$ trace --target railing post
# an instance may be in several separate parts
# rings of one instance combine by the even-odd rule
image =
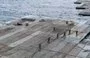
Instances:
[[[49,36],[47,43],[49,44],[51,39]]]
[[[68,24],[68,21],[66,21],[66,24]]]
[[[78,31],[76,31],[76,36],[78,36]]]
[[[57,28],[53,27],[53,31],[57,30],[55,29]]]
[[[59,37],[59,33],[57,33],[56,39],[60,38]]]
[[[64,32],[63,37],[66,38],[66,32]]]
[[[28,22],[27,24],[26,22],[25,26],[29,26]]]
[[[38,47],[38,51],[41,51],[41,44],[39,44]]]
[[[71,30],[69,30],[69,36],[71,34]]]

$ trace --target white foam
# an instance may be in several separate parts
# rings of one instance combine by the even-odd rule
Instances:
[[[36,19],[40,18],[40,16],[28,15],[29,16],[20,17],[23,18],[32,18]]]

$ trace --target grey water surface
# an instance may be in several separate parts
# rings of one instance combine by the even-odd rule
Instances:
[[[45,17],[55,18],[64,19],[71,19],[76,20],[74,19],[79,20],[85,20],[90,18],[90,17],[84,17],[78,16],[78,13],[81,12],[75,9],[76,6],[78,6],[73,3],[77,0],[0,0],[0,23],[1,23],[13,20],[17,18],[20,18],[24,16],[32,15],[42,17],[42,16]]]

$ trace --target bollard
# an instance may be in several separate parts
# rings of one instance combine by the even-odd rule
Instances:
[[[41,44],[39,44],[38,49],[38,51],[41,51]]]
[[[60,38],[59,37],[59,33],[57,33],[57,35],[56,39]]]
[[[76,31],[76,36],[78,36],[78,31]]]
[[[69,36],[71,34],[71,30],[69,30]]]
[[[50,39],[51,39],[49,36],[47,43],[49,44],[50,43]]]
[[[66,21],[66,24],[68,24],[68,21]]]
[[[53,27],[53,31],[57,30],[55,29],[57,28]]]
[[[27,26],[30,24],[26,23],[26,27]]]
[[[66,32],[64,32],[63,37],[66,38]]]

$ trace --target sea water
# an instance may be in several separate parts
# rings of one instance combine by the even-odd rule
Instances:
[[[73,3],[77,0],[0,0],[0,25],[4,24],[9,21],[16,20],[14,19],[20,18],[25,16],[34,15],[32,16],[46,17],[55,18],[64,19],[68,19],[66,20],[71,19],[81,21],[89,19],[90,17],[86,17],[78,16],[78,13],[81,12],[75,9],[76,6],[78,6]]]

